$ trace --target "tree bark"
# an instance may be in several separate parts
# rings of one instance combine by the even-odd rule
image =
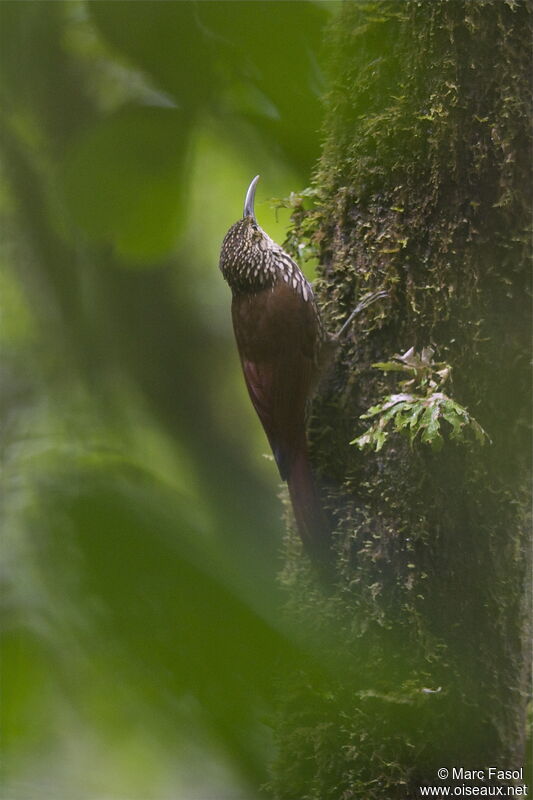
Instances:
[[[330,671],[322,682],[301,673],[287,680],[285,705],[278,729],[279,753],[271,786],[277,799],[418,798],[418,785],[441,785],[436,769],[515,769],[523,766],[529,674],[529,473],[530,237],[531,4],[524,2],[411,1],[404,3],[346,3],[333,28],[332,88],[328,97],[323,155],[315,179],[316,201],[312,210],[297,209],[292,239],[317,249],[321,265],[317,290],[330,330],[335,330],[366,290],[387,289],[388,297],[367,307],[343,342],[313,404],[310,431],[313,458],[333,532],[338,583],[332,596],[320,590],[290,535],[285,574],[292,614],[328,637]],[[453,381],[445,390],[485,428],[492,442],[483,446],[450,439],[443,422],[444,445],[437,453],[418,439],[411,447],[401,432],[392,434],[379,452],[363,452],[348,443],[368,426],[359,416],[398,388],[398,376],[371,367],[413,347],[418,350],[435,347],[435,358],[452,366]],[[339,634],[331,645],[331,629]]]

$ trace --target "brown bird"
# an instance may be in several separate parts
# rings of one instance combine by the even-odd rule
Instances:
[[[223,241],[220,257],[220,268],[232,291],[232,315],[235,338],[249,395],[266,433],[282,479],[287,482],[298,530],[307,551],[315,562],[324,563],[329,547],[329,535],[310,466],[306,434],[306,407],[319,373],[325,344],[338,338],[358,311],[382,293],[369,294],[357,307],[337,335],[332,337],[325,333],[311,286],[293,259],[261,229],[255,217],[254,208],[255,189],[260,176],[255,176],[246,193],[243,217],[230,228]]]

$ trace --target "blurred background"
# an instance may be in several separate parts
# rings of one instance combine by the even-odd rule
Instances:
[[[285,238],[290,209],[277,209],[275,200],[307,187],[319,153],[323,87],[322,40],[336,2],[20,2],[0,2],[1,172],[1,253],[2,645],[1,797],[11,800],[45,798],[74,800],[252,798],[265,779],[274,749],[272,729],[276,672],[297,667],[303,648],[283,619],[276,579],[283,526],[277,472],[243,386],[231,329],[230,293],[218,270],[218,248],[227,229],[241,214],[247,183],[260,172],[256,211],[261,224],[278,242]]]

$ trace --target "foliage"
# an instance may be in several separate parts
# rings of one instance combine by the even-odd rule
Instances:
[[[411,377],[400,383],[401,393],[389,395],[361,415],[361,419],[377,418],[366,432],[355,438],[351,443],[357,445],[361,450],[372,449],[379,452],[389,437],[391,430],[407,435],[411,448],[417,438],[437,451],[441,449],[448,431],[452,440],[463,442],[467,440],[467,434],[472,433],[478,444],[484,444],[488,437],[483,429],[467,410],[440,390],[441,385],[450,377],[451,367],[443,362],[433,363],[433,348],[424,347],[419,355],[412,347],[402,355],[395,355],[392,361],[375,363],[371,366],[386,372],[407,372]],[[411,387],[416,388],[417,394],[406,392]],[[446,430],[445,421],[451,428]]]
[[[313,234],[316,230],[318,213],[313,209],[319,198],[319,192],[316,187],[308,187],[298,192],[291,192],[289,196],[284,198],[274,198],[273,202],[276,209],[286,208],[291,210],[291,223],[284,244],[285,249],[296,258],[304,262],[312,261],[316,262],[319,256],[319,240],[315,241]]]
[[[232,334],[228,292],[217,268],[221,237],[242,212],[243,194],[253,174],[263,173],[257,207],[262,223],[275,239],[283,239],[286,218],[275,219],[267,197],[305,184],[319,151],[320,96],[324,83],[320,55],[322,32],[332,12],[331,4],[286,2],[10,2],[0,2],[0,91],[2,99],[1,275],[2,467],[5,495],[2,507],[2,672],[6,698],[2,705],[2,794],[29,799],[48,791],[53,798],[256,795],[272,752],[273,673],[282,666],[289,671],[310,655],[281,620],[279,592],[275,583],[281,528],[276,471],[263,457],[267,447],[243,387]]]

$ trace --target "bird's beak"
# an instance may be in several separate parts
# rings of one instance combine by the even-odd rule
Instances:
[[[243,214],[243,218],[250,217],[255,221],[254,204],[256,186],[260,177],[258,174],[251,182],[246,194]]]

